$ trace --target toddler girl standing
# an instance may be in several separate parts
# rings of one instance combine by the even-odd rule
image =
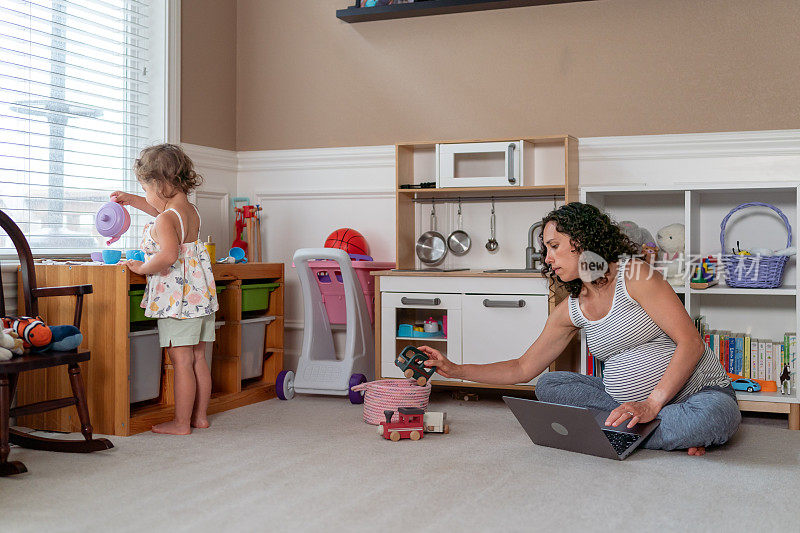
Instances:
[[[160,345],[167,348],[174,368],[175,420],[153,426],[152,432],[184,435],[191,433],[191,427],[208,428],[207,410],[211,393],[211,374],[205,358],[205,343],[215,341],[214,314],[218,306],[210,258],[200,238],[200,216],[196,207],[188,201],[187,194],[201,183],[202,179],[193,169],[193,163],[180,147],[168,143],[144,148],[134,165],[134,171],[145,192],[145,198],[120,191],[111,194],[111,199],[123,205],[130,205],[156,217],[155,221],[145,225],[141,246],[146,258],[145,262],[127,261],[128,266],[132,272],[147,276],[147,285],[141,307],[145,308],[145,317],[157,318]]]

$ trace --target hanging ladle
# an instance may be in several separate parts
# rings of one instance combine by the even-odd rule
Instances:
[[[448,236],[447,243],[448,247],[453,254],[457,256],[463,256],[468,252],[471,246],[471,237],[462,229],[463,223],[461,204],[461,200],[459,197],[458,202],[458,222],[457,229]]]
[[[496,251],[499,245],[496,239],[496,226],[495,209],[494,200],[492,197],[492,205],[490,219],[490,237],[485,246],[488,251],[492,252]]]

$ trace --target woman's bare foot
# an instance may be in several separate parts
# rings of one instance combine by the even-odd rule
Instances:
[[[208,428],[210,425],[209,421],[205,418],[196,418],[198,419],[193,419],[191,423],[191,427],[196,428]]]
[[[191,425],[185,425],[179,424],[174,421],[165,422],[165,423],[158,424],[152,427],[151,431],[155,433],[165,434],[180,435],[187,435],[191,433]]]
[[[695,456],[701,456],[705,454],[706,452],[705,447],[699,446],[701,447],[690,447],[688,450],[688,455]]]

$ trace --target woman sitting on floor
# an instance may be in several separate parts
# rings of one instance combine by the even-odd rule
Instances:
[[[426,346],[419,348],[430,356],[425,366],[433,366],[444,377],[496,384],[515,384],[529,381],[546,370],[581,328],[585,330],[588,349],[597,360],[604,362],[603,378],[562,371],[545,373],[538,380],[535,393],[540,401],[611,411],[605,423],[616,427],[628,420],[628,427],[660,418],[661,423],[642,446],[652,449],[688,449],[689,455],[704,455],[706,446],[724,444],[736,431],[741,419],[733,387],[719,361],[701,339],[679,298],[657,270],[632,256],[640,251],[609,218],[594,206],[574,202],[554,210],[545,217],[542,238],[547,250],[543,272],[564,286],[571,295],[554,309],[538,339],[517,359],[482,365],[452,363],[438,351]]]

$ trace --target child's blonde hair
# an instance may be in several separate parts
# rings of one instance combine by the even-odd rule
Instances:
[[[155,183],[161,195],[167,198],[173,197],[179,191],[187,194],[202,183],[203,178],[195,172],[193,162],[179,146],[165,143],[148,147],[142,150],[133,167],[134,173],[139,181],[150,184]],[[165,187],[170,184],[171,188]]]

